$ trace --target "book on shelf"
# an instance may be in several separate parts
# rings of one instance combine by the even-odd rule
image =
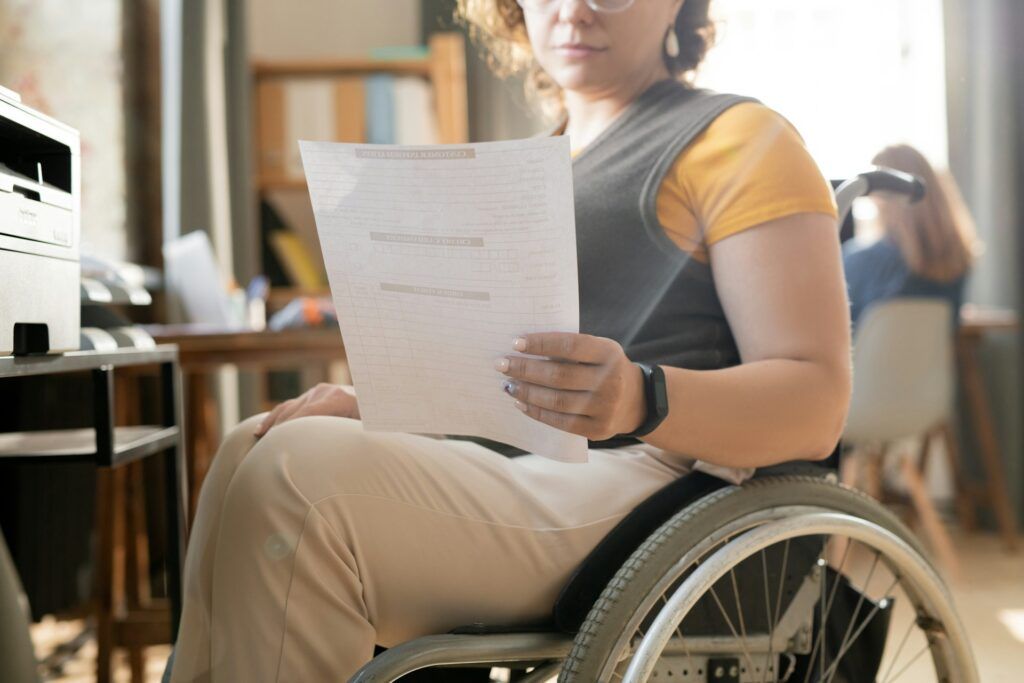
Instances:
[[[276,257],[290,280],[295,286],[310,290],[323,289],[327,287],[327,283],[319,264],[300,237],[289,230],[273,230],[269,235],[269,240]]]
[[[334,140],[344,142],[361,142],[367,139],[366,87],[364,78],[354,76],[346,76],[335,79],[334,92],[334,113],[335,121]]]
[[[394,95],[395,83],[396,78],[388,74],[373,74],[367,78],[366,112],[367,118],[367,142],[374,144],[393,144],[395,139],[395,99]]]
[[[285,170],[288,177],[303,178],[303,169],[297,139],[333,139],[335,134],[334,100],[332,96],[332,82],[328,79],[302,79],[286,83],[284,87],[285,104],[284,113],[284,130],[287,151]]]
[[[428,59],[430,55],[430,51],[428,45],[397,45],[395,46],[384,46],[371,48],[370,53],[370,58],[376,60],[382,61],[395,60],[423,60]]]
[[[399,77],[394,80],[393,87],[394,143],[399,144],[437,144],[439,136],[436,118],[434,114],[431,88],[425,80],[415,77]]]
[[[389,74],[373,74],[368,76],[317,77],[290,80],[260,89],[258,96],[261,140],[260,151],[261,174],[266,178],[301,181],[304,177],[297,141],[301,139],[384,144],[436,144],[440,138],[432,88],[428,80],[417,76],[396,76]]]

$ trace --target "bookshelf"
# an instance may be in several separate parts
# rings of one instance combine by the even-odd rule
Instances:
[[[421,77],[430,84],[440,143],[460,143],[468,141],[468,125],[464,37],[460,33],[444,32],[431,35],[425,57],[400,59],[364,59],[257,61],[252,66],[255,115],[256,181],[259,192],[274,189],[305,189],[304,178],[287,170],[285,146],[296,146],[296,141],[287,139],[286,89],[289,83],[313,79],[333,81],[335,113],[335,141],[365,142],[366,127],[345,103],[351,103],[355,79],[376,74]]]
[[[464,36],[457,32],[433,33],[426,46],[387,48],[368,58],[256,61],[251,65],[252,77],[255,164],[253,181],[261,216],[259,220],[260,268],[272,277],[271,312],[292,296],[326,294],[326,281],[322,279],[322,263],[298,152],[298,138],[368,143],[371,125],[368,78],[383,74],[398,78],[422,79],[420,106],[437,143],[468,143],[468,119]],[[323,284],[318,287],[307,284],[313,275],[301,260],[284,263],[288,256],[281,253],[280,239],[270,239],[276,229],[295,233],[314,261]],[[291,204],[292,216],[283,216],[280,223],[269,221],[261,207],[272,202]],[[411,111],[394,97],[395,117],[416,118],[416,107]]]

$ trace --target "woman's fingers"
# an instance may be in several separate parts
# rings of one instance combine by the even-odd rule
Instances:
[[[527,334],[513,340],[513,348],[520,353],[583,363],[600,363],[607,359],[617,345],[613,340],[579,333],[550,332]]]
[[[275,425],[278,425],[302,415],[309,406],[310,402],[307,395],[303,395],[298,398],[293,400],[291,405],[285,407],[275,422]]]
[[[591,418],[580,415],[573,415],[549,410],[517,400],[516,407],[523,411],[527,416],[561,430],[583,436],[593,440],[599,440],[604,437],[596,433],[596,424]]]
[[[592,416],[595,409],[593,394],[586,391],[566,391],[524,382],[513,381],[505,383],[505,389],[508,394],[522,402],[556,412],[577,415]]]
[[[260,423],[254,433],[255,437],[260,437],[275,424],[278,418],[287,405],[293,402],[295,400],[293,399],[281,403],[274,407]]]
[[[261,437],[272,427],[285,421],[293,416],[295,412],[302,408],[306,402],[304,395],[295,399],[291,399],[283,402],[277,405],[260,424],[255,433],[256,437]]]
[[[602,366],[520,357],[500,358],[496,363],[496,369],[511,378],[556,389],[573,390],[590,390],[599,385]]]
[[[332,416],[359,419],[358,403],[355,394],[343,388],[326,384],[320,384],[296,398],[284,402],[275,407],[262,421],[255,432],[255,436],[260,437],[273,427],[287,421],[307,416]]]
[[[555,332],[528,334],[514,340],[514,348],[525,356],[512,355],[497,359],[495,365],[497,370],[513,380],[505,383],[505,390],[516,399],[516,405],[530,417],[563,430],[600,440],[620,432],[630,432],[640,420],[635,417],[636,407],[643,403],[642,380],[639,368],[632,364],[619,343],[611,339],[582,334]]]

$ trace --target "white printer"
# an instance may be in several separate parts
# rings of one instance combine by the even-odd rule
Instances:
[[[79,348],[80,308],[80,138],[76,130],[24,106],[13,92],[0,87],[0,355],[62,352]]]

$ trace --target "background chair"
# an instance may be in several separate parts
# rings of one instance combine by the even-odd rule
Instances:
[[[924,532],[941,562],[954,575],[958,568],[952,541],[940,518],[924,483],[923,469],[934,436],[942,437],[954,480],[960,480],[960,465],[956,443],[950,425],[954,385],[952,308],[948,302],[936,299],[898,298],[879,303],[866,310],[856,330],[853,352],[853,392],[850,411],[843,439],[852,449],[843,462],[843,482],[851,484],[858,479],[859,470],[866,470],[864,488],[877,499],[882,496],[881,471],[885,456],[897,441],[909,437],[923,438],[919,459],[915,460],[905,453],[900,455],[899,470]]]

